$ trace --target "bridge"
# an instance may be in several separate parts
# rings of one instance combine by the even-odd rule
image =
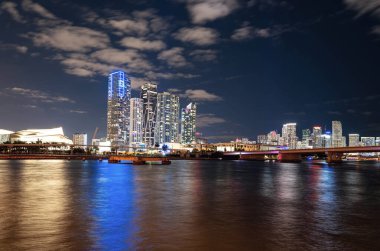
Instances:
[[[298,162],[302,161],[302,156],[319,155],[326,155],[326,161],[329,163],[336,163],[341,162],[344,154],[349,153],[367,153],[380,152],[380,146],[367,146],[363,147],[349,147],[327,148],[299,149],[281,150],[255,151],[245,152],[247,151],[235,152],[226,152],[222,154],[227,158],[234,157],[243,160],[278,160],[282,162]]]

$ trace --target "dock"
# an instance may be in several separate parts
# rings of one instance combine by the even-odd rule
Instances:
[[[138,156],[120,155],[110,155],[109,158],[108,162],[111,163],[119,163],[122,161],[130,161],[135,165],[143,165],[148,163],[146,162],[161,162],[162,165],[167,165],[171,164],[171,160],[170,162],[169,158],[161,156]]]

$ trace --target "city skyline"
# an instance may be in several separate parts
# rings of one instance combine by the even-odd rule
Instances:
[[[4,28],[0,40],[0,101],[2,122],[0,128],[16,131],[28,128],[52,128],[63,126],[67,135],[77,132],[86,132],[90,134],[99,126],[99,136],[106,136],[107,74],[116,69],[124,70],[131,76],[132,96],[137,97],[141,85],[146,81],[158,85],[158,92],[168,91],[180,97],[181,108],[191,102],[200,103],[198,110],[198,131],[212,142],[226,141],[239,137],[255,138],[261,133],[270,131],[274,125],[279,125],[295,121],[300,128],[312,128],[316,121],[323,128],[335,120],[344,122],[344,131],[370,136],[380,135],[380,123],[377,108],[380,98],[380,91],[378,85],[379,33],[377,5],[362,1],[335,0],[328,3],[298,3],[294,1],[242,1],[236,0],[214,1],[165,1],[165,4],[149,3],[86,1],[58,1],[54,2],[24,0],[20,1],[3,1],[0,5],[0,19]]]

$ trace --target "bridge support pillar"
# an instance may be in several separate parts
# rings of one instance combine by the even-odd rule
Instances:
[[[342,159],[343,153],[337,152],[327,152],[327,163],[338,163],[342,162]]]
[[[301,154],[293,153],[279,153],[278,156],[278,160],[281,162],[301,162],[302,160]]]

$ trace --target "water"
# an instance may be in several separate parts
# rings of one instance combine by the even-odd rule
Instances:
[[[346,163],[334,166],[312,163],[295,164],[231,161],[175,161],[169,166],[135,166],[92,161],[34,160],[18,161],[0,161],[0,250],[290,250],[380,250],[380,163]]]

